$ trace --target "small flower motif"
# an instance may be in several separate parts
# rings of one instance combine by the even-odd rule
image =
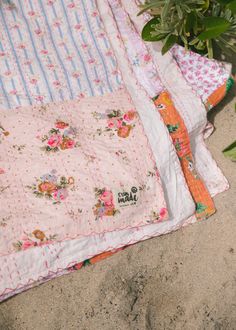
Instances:
[[[43,49],[39,52],[43,55],[48,55],[49,54],[48,50],[44,49]]]
[[[66,58],[67,61],[72,61],[73,60],[73,56],[72,55],[68,55]]]
[[[53,81],[53,83],[54,87],[59,89],[61,86],[61,82],[58,80],[57,80]]]
[[[22,49],[22,50],[26,48],[26,45],[23,43],[21,43],[18,45],[18,49]]]
[[[80,76],[80,72],[79,71],[75,71],[72,73],[72,77],[76,79],[78,79]]]
[[[161,209],[159,215],[160,213],[160,217],[162,220],[166,217],[167,213],[167,209],[165,208],[163,208]]]
[[[105,54],[107,55],[105,56],[111,57],[109,56],[113,56],[113,54],[112,50],[107,51]]]
[[[34,230],[32,234],[36,237],[34,238],[40,239],[38,240],[43,241],[46,237],[44,233],[45,232],[43,232],[40,230]]]
[[[20,25],[19,23],[15,23],[11,25],[11,28],[14,29],[19,29]]]
[[[76,7],[75,3],[71,2],[73,3],[71,3],[66,6],[70,9],[74,9]]]
[[[119,137],[126,138],[128,137],[132,128],[132,126],[130,125],[126,125],[122,127],[121,126],[118,130],[118,133],[117,133]]]
[[[68,183],[71,185],[74,184],[75,181],[73,177],[69,177],[68,179]]]
[[[133,109],[130,110],[123,114],[122,114],[120,110],[116,110],[108,111],[105,115],[94,112],[93,115],[97,120],[105,118],[107,118],[107,125],[105,129],[105,132],[111,132],[113,136],[113,132],[117,132],[117,135],[122,138],[127,138],[130,134],[131,130],[135,127],[134,121],[135,122],[137,116],[137,112]],[[97,131],[99,135],[101,135],[103,130],[99,129]]]
[[[114,216],[119,213],[119,210],[115,209],[114,200],[112,191],[109,190],[105,188],[101,189],[95,188],[95,197],[97,198],[97,202],[94,207],[93,210],[95,217],[96,215],[96,220],[102,219],[105,216]]]
[[[82,26],[81,24],[77,24],[73,27],[77,30],[79,30],[83,27]]]
[[[47,68],[50,70],[55,70],[56,67],[57,66],[52,63],[48,63],[50,64],[47,64]]]
[[[136,114],[135,109],[134,111],[133,109],[125,113],[123,117],[124,121],[129,122],[133,121],[136,116]]]
[[[149,62],[151,59],[151,55],[149,54],[145,54],[143,58],[145,62]]]
[[[10,79],[14,76],[14,72],[13,72],[9,70],[4,72],[4,76],[8,79]]]
[[[90,64],[94,64],[95,63],[95,59],[92,58],[88,60],[89,65]]]
[[[52,243],[56,239],[57,235],[50,235],[47,237],[45,233],[42,231],[38,229],[37,229],[32,232],[33,233],[27,234],[25,233],[22,238],[22,239],[15,243],[13,243],[13,246],[16,251],[21,251],[26,250],[30,248],[44,245]]]
[[[115,122],[111,119],[109,119],[107,123],[107,126],[110,128],[114,128],[115,126]]]
[[[62,23],[62,19],[61,18],[54,20],[53,25],[53,26],[58,28],[59,27],[60,27]]]
[[[60,146],[61,150],[72,149],[75,147],[76,143],[75,141],[69,138],[64,138],[63,141]]]
[[[57,148],[62,142],[62,136],[59,134],[52,134],[48,140],[47,143],[50,148]]]
[[[49,194],[54,192],[54,190],[55,192],[57,188],[56,186],[53,182],[49,182],[45,181],[47,182],[43,182],[38,185],[38,190],[42,193],[47,193]]]
[[[78,99],[82,99],[85,98],[85,94],[84,93],[79,93],[78,98]]]
[[[32,85],[36,85],[38,83],[38,79],[36,77],[32,77],[30,80],[30,82]]]
[[[3,51],[0,51],[0,58],[2,58],[6,57],[7,53]]]
[[[93,11],[92,13],[92,17],[97,17],[98,16],[98,12],[97,11]]]
[[[104,38],[106,36],[105,32],[100,32],[98,35],[99,38]]]
[[[32,60],[26,60],[24,63],[24,65],[31,65],[32,64]]]
[[[34,29],[35,34],[40,37],[42,37],[44,35],[44,31],[39,28],[35,30]]]
[[[98,85],[102,83],[103,82],[99,79],[94,79],[95,84]]]
[[[88,48],[88,44],[83,43],[82,45],[81,43],[81,47],[84,49]]]
[[[28,14],[30,17],[35,17],[36,16],[36,12],[32,10],[33,11],[29,11]]]
[[[46,145],[41,149],[47,152],[56,152],[62,150],[72,149],[80,146],[80,145],[76,139],[78,135],[77,130],[69,125],[69,124],[59,120],[55,122],[55,127],[50,130],[47,135],[44,135],[41,139],[41,141],[45,143],[46,141]]]
[[[173,142],[179,157],[181,158],[182,157],[187,153],[188,153],[189,149],[188,145],[185,144],[184,141],[183,141],[179,138],[173,138]]]
[[[161,208],[160,212],[152,211],[149,217],[148,223],[161,222],[166,220],[168,213],[166,208]]]
[[[68,189],[72,189],[74,182],[74,178],[70,177],[67,180],[67,178],[63,176],[59,177],[55,175],[55,171],[51,171],[51,173],[46,174],[42,176],[38,179],[36,179],[36,183],[35,183],[31,186],[27,186],[27,188],[31,189],[36,197],[43,197],[48,199],[53,200],[53,204],[59,204],[67,198],[69,194]],[[38,236],[39,238],[39,234],[38,232]]]
[[[17,95],[17,91],[18,90],[14,89],[9,92],[11,95]]]
[[[53,197],[56,202],[60,202],[64,200],[68,197],[68,191],[65,189],[61,189],[54,191],[53,196]]]
[[[58,121],[55,123],[55,127],[59,129],[64,129],[69,126],[69,124],[62,121]]]
[[[56,0],[48,0],[47,3],[48,4],[46,5],[53,6]]]
[[[44,100],[44,96],[42,95],[37,95],[35,98],[36,101],[42,102]]]

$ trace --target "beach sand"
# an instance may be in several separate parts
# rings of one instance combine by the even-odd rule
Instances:
[[[150,329],[215,330],[232,330],[236,328],[236,164],[225,158],[221,151],[235,139],[236,123],[236,114],[234,110],[236,86],[227,97],[216,109],[211,112],[209,120],[214,123],[216,130],[206,143],[229,181],[231,186],[230,190],[214,198],[218,212],[206,221],[192,225],[171,234],[149,240],[135,245],[95,265],[86,267],[72,274],[51,281],[12,298],[0,305],[0,329],[34,330],[57,330],[61,329],[98,330],[137,330]]]

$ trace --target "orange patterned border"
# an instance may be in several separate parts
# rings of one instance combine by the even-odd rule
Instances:
[[[155,98],[154,97],[154,102],[162,117],[169,131],[176,148],[189,189],[196,203],[196,217],[200,220],[206,218],[214,213],[215,213],[215,207],[210,195],[205,186],[199,177],[196,170],[194,168],[194,161],[192,156],[189,136],[183,120],[176,109],[168,92],[164,92]],[[209,110],[221,101],[232,86],[232,78],[216,90],[208,99],[205,105],[208,110]],[[116,250],[104,252],[91,258],[77,264],[70,268],[71,271],[80,269],[85,266],[93,264],[107,258],[128,247],[129,245]]]
[[[232,87],[234,83],[234,81],[233,77],[230,77],[225,83],[218,88],[210,95],[205,103],[205,104],[207,111],[211,110],[214,107],[222,100]]]
[[[182,168],[187,183],[190,191],[196,204],[196,216],[198,220],[204,219],[215,213],[215,209],[213,201],[207,189],[202,181],[199,177],[194,165],[194,160],[192,155],[189,136],[186,127],[182,118],[176,109],[168,92],[166,91],[154,98],[154,102],[166,125],[176,149]],[[109,257],[121,250],[125,250],[126,246],[116,250],[104,252],[98,255],[77,264],[70,268],[71,271],[80,269],[86,265],[90,265]]]
[[[103,252],[103,253],[96,255],[93,257],[77,264],[76,264],[69,269],[69,270],[73,271],[74,270],[78,270],[85,266],[94,264],[111,256],[122,250],[123,250],[129,246],[131,245],[129,245],[119,248],[115,250]],[[134,244],[130,244],[132,245]]]
[[[196,216],[198,220],[204,219],[215,213],[215,209],[213,201],[207,189],[202,180],[199,176],[195,168],[194,163],[194,159],[191,151],[190,140],[187,129],[185,125],[184,121],[181,116],[176,109],[171,99],[170,94],[166,91],[165,91],[155,98],[154,97],[154,102],[159,112],[162,117],[165,124],[168,129],[180,161],[183,172],[191,194],[196,204]]]

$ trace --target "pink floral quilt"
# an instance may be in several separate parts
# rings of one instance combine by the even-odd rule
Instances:
[[[2,255],[58,241],[108,232],[120,229],[131,228],[167,220],[167,210],[157,169],[138,114],[125,89],[102,97],[85,98],[80,101],[70,101],[51,105],[28,107],[2,113],[1,124],[0,165],[1,169],[0,182],[0,208],[1,220],[0,254]]]
[[[165,56],[161,56],[159,44],[144,43],[139,35],[146,17],[137,16],[139,0],[130,1],[120,0],[28,0],[18,1],[0,1],[0,264],[0,301],[41,283],[80,268],[85,264],[96,262],[127,246],[146,239],[171,232],[196,221],[195,213],[196,207],[183,172],[177,152],[169,131],[170,126],[165,124],[152,99],[164,90],[168,92],[189,133],[196,168],[212,197],[228,188],[228,184],[204,143],[202,134],[207,125],[206,102],[208,110],[225,95],[226,86],[230,73],[230,66],[186,52],[177,45]]]

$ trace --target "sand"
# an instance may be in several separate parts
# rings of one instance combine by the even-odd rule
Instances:
[[[236,164],[224,158],[221,151],[235,139],[236,117],[234,110],[236,86],[227,97],[209,116],[210,121],[214,123],[216,130],[208,141],[209,148],[231,184],[230,190],[216,197],[215,201],[218,213],[206,221],[189,226],[174,233],[142,242],[95,265],[86,267],[72,274],[59,278],[14,297],[0,304],[0,329],[34,330],[57,330],[61,329],[98,330],[126,330],[161,329],[170,330],[174,329],[191,330],[219,330],[236,329],[236,205],[235,201],[236,191]]]

